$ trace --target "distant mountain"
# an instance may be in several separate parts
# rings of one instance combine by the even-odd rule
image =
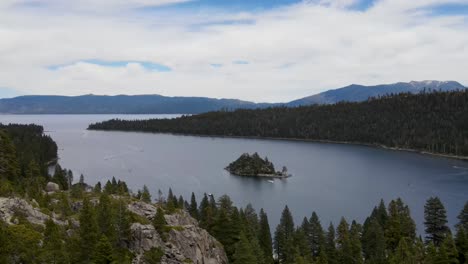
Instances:
[[[85,95],[81,96],[23,96],[6,99],[0,99],[0,113],[19,114],[174,114],[178,113],[193,114],[224,109],[235,109],[242,108],[249,109],[269,106],[274,104],[258,104],[251,102],[232,99],[218,99],[199,97],[167,97],[159,95],[142,95],[130,96],[124,95],[112,96]]]
[[[405,92],[418,93],[424,90],[429,91],[445,91],[462,90],[468,88],[455,81],[412,81],[408,83],[402,82],[391,84],[387,84],[372,86],[366,86],[353,84],[345,87],[333,90],[329,90],[318,94],[293,101],[286,104],[289,106],[295,106],[317,104],[333,104],[341,101],[360,102],[367,100],[368,98],[391,94],[396,94]]]
[[[459,83],[454,81],[443,82],[439,81],[427,81],[417,82],[413,81],[408,83],[398,83],[373,86],[353,85],[334,90],[330,90],[319,94],[286,103],[257,103],[232,99],[218,99],[202,97],[169,97],[158,95],[140,95],[130,96],[126,95],[108,96],[94,95],[72,96],[53,96],[39,95],[0,99],[0,113],[15,114],[174,114],[178,113],[189,114],[195,114],[224,109],[232,110],[237,109],[250,109],[284,105],[289,106],[295,106],[315,104],[331,104],[342,101],[358,102],[366,100],[370,97],[376,97],[380,95],[395,94],[405,92],[418,93],[424,90],[436,90],[447,91],[467,89]]]

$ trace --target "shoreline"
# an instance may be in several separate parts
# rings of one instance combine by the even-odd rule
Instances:
[[[222,138],[245,139],[269,140],[288,141],[320,143],[336,144],[349,145],[364,146],[387,150],[405,152],[415,153],[423,155],[464,161],[468,161],[468,156],[463,156],[430,152],[425,150],[409,149],[407,148],[391,147],[380,144],[364,143],[360,142],[338,141],[329,140],[309,139],[293,138],[271,137],[249,136],[244,136],[210,135],[206,135],[186,133],[162,132],[141,131],[135,130],[121,130],[91,129],[89,127],[85,130],[103,131],[108,132],[135,132],[139,133],[162,134],[167,135],[186,136],[201,137]]]

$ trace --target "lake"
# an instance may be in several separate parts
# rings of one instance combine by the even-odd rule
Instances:
[[[175,115],[0,115],[0,123],[34,123],[42,125],[59,146],[60,165],[73,171],[76,179],[82,173],[89,184],[96,184],[99,180],[103,183],[114,176],[127,182],[134,191],[146,184],[152,191],[154,198],[159,188],[166,194],[170,186],[175,193],[189,200],[192,190],[196,195],[199,203],[203,193],[211,193],[218,197],[223,194],[228,194],[238,206],[244,206],[250,202],[258,210],[263,207],[268,214],[272,231],[278,223],[281,212],[285,205],[289,206],[295,218],[296,224],[300,224],[304,216],[310,217],[312,210],[317,212],[325,229],[332,220],[336,225],[342,216],[362,223],[382,197],[387,204],[392,199],[400,197],[409,205],[418,227],[418,232],[423,233],[424,206],[426,199],[432,196],[439,196],[447,208],[450,225],[456,224],[456,217],[468,199],[468,162],[362,146],[291,141],[180,136],[148,133],[87,131],[87,124],[112,118],[132,119],[169,118]],[[244,152],[257,152],[262,156],[266,156],[279,168],[286,165],[293,177],[286,180],[276,180],[272,183],[266,180],[233,176],[223,169]]]

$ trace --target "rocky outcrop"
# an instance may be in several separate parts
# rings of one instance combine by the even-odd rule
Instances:
[[[50,218],[49,216],[43,213],[37,208],[34,207],[24,199],[16,198],[8,198],[0,197],[0,219],[9,224],[16,224],[19,217],[24,217],[28,221],[33,224],[39,225],[43,225],[46,220]],[[53,217],[54,222],[63,226],[65,223]]]
[[[127,207],[129,211],[130,211],[138,215],[145,217],[149,219],[153,219],[156,213],[157,209],[154,205],[150,204],[140,201],[136,201],[129,203]]]
[[[131,234],[130,238],[127,242],[128,249],[133,252],[136,256],[133,261],[134,264],[151,264],[145,262],[143,257],[146,252],[158,247],[165,253],[161,260],[161,264],[174,264],[183,263],[206,264],[228,264],[227,257],[221,244],[205,230],[199,227],[197,221],[193,218],[184,210],[179,210],[175,213],[170,215],[165,215],[167,227],[162,237],[151,224],[132,223],[131,228]],[[79,227],[79,222],[75,219],[71,218],[66,222],[59,220],[60,216],[53,213],[50,216],[43,213],[26,200],[18,198],[4,198],[0,197],[0,219],[9,224],[19,224],[18,219],[23,218],[33,224],[43,225],[47,219],[51,218],[58,224],[63,225],[68,224],[74,228],[67,230],[67,234],[71,236],[75,229]],[[149,219],[153,219],[157,210],[157,206],[139,201],[135,201],[128,204],[128,209],[132,212],[142,217]],[[78,210],[82,205],[76,201],[76,209]],[[92,200],[97,203],[97,198]]]
[[[168,226],[168,231],[165,235],[165,242],[152,225],[145,225],[134,223],[131,227],[131,239],[129,247],[137,256],[132,263],[137,264],[146,264],[142,257],[145,252],[154,248],[159,248],[163,250],[165,254],[160,262],[163,264],[189,263],[210,264],[228,264],[227,257],[221,244],[205,230],[199,227],[197,221],[190,216],[187,212],[182,210],[170,215],[164,215]],[[156,211],[156,207],[140,202],[129,204],[129,209],[142,216],[154,217],[153,210]]]
[[[56,192],[60,190],[60,188],[58,184],[52,182],[48,182],[45,188],[46,192],[50,193],[51,192]]]

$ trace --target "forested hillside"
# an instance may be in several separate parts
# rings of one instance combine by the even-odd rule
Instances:
[[[170,188],[167,197],[160,190],[155,200],[146,186],[135,193],[128,189],[126,183],[113,178],[102,185],[99,181],[94,187],[87,185],[82,175],[77,183],[71,185],[73,177],[71,172],[58,167],[52,176],[40,172],[46,164],[40,161],[55,157],[53,140],[41,134],[41,126],[4,126],[0,134],[0,263],[117,263],[121,264],[132,263],[146,264],[161,263],[264,264],[333,264],[344,263],[349,264],[374,263],[389,264],[410,263],[427,264],[450,263],[466,263],[468,254],[468,201],[460,211],[455,231],[448,227],[445,207],[437,197],[430,197],[425,204],[424,240],[417,236],[416,226],[408,206],[400,199],[392,200],[387,206],[382,200],[363,224],[343,218],[337,223],[323,226],[318,215],[310,207],[311,217],[305,217],[299,225],[294,220],[288,206],[284,208],[279,224],[272,234],[266,212],[260,210],[258,214],[251,205],[242,208],[236,207],[226,194],[217,199],[212,195],[204,194],[199,204],[193,192],[190,201],[174,194]],[[24,159],[30,162],[23,173],[21,167]],[[58,185],[50,190],[48,181]],[[43,140],[48,143],[38,144]]]
[[[401,94],[393,96],[386,96],[359,103],[340,103],[332,105],[312,106],[305,106],[293,108],[281,107],[252,110],[220,111],[191,116],[185,116],[174,119],[158,119],[129,121],[119,120],[111,120],[104,122],[90,125],[88,129],[107,130],[140,131],[162,133],[170,133],[217,136],[259,137],[332,141],[379,145],[395,148],[411,149],[435,153],[468,157],[468,91],[457,91],[414,94]]]
[[[39,198],[42,188],[45,184],[47,176],[48,164],[57,159],[57,145],[50,137],[43,134],[43,127],[35,125],[15,125],[17,124],[4,125],[0,124],[0,195],[15,192],[19,192],[23,194],[28,194],[34,198]]]

